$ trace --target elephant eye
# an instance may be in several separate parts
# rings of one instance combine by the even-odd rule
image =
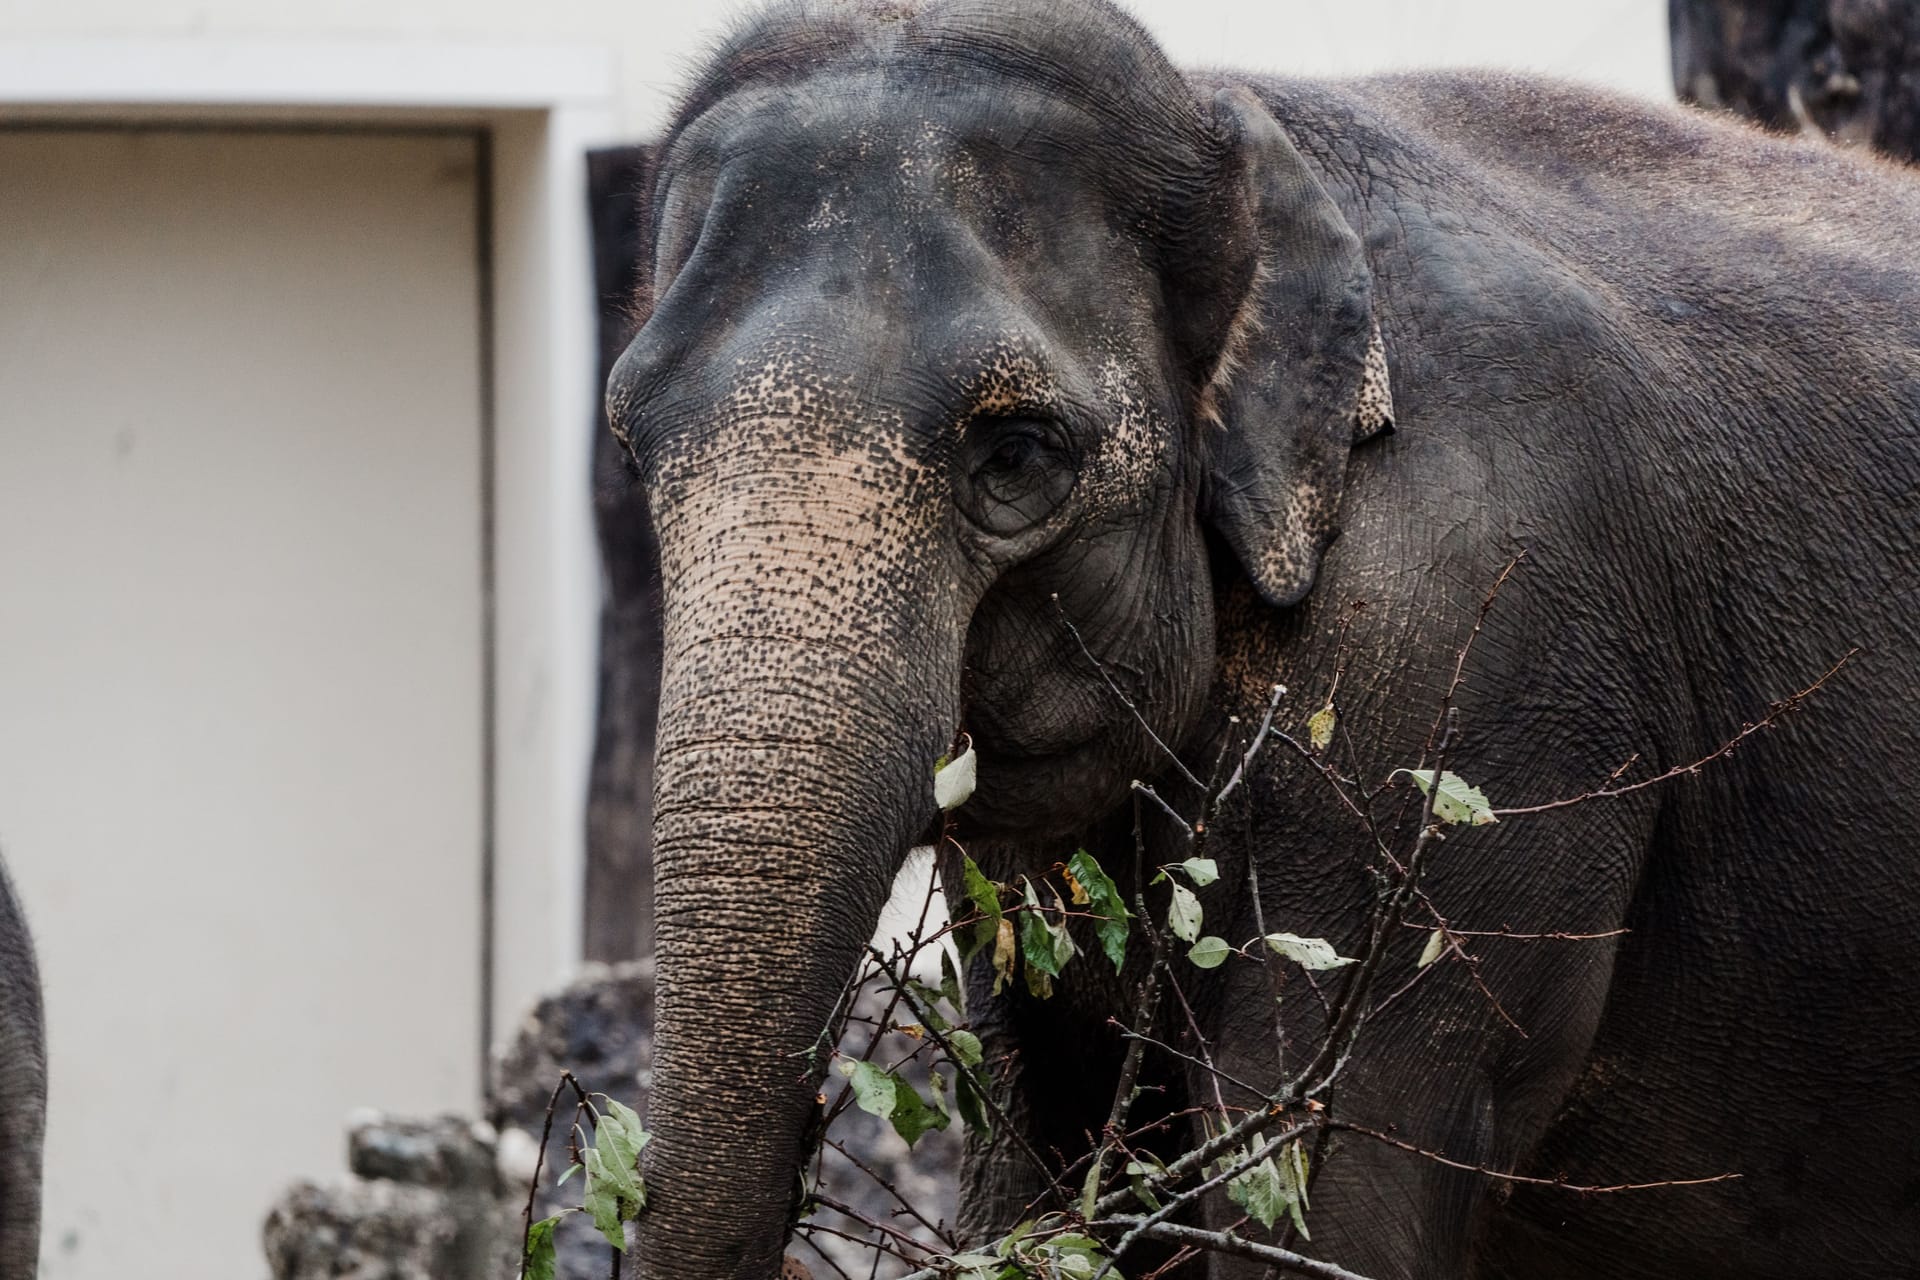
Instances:
[[[969,510],[975,521],[990,533],[1009,537],[1045,518],[1064,498],[1075,480],[1064,433],[1056,424],[1029,418],[988,418],[975,421],[969,429]]]
[[[1004,474],[1018,471],[1029,463],[1038,451],[1039,443],[1033,436],[1021,434],[1004,437],[982,465],[984,471]]]

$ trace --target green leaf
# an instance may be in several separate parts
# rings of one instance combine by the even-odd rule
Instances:
[[[991,1140],[993,1133],[986,1104],[966,1075],[962,1075],[955,1082],[955,1097],[956,1109],[965,1127],[984,1140]]]
[[[1356,962],[1353,958],[1339,956],[1333,946],[1324,939],[1304,937],[1286,932],[1266,934],[1264,939],[1268,946],[1277,953],[1300,964],[1303,968],[1316,971],[1336,968]]]
[[[1083,892],[1093,914],[1099,918],[1094,928],[1103,950],[1117,971],[1123,966],[1128,935],[1130,914],[1117,887],[1095,860],[1083,850],[1079,850],[1068,861],[1068,873]]]
[[[944,997],[944,993],[916,979],[908,979],[907,986],[909,991],[915,998],[923,1022],[934,1032],[946,1032],[951,1024],[938,1008],[938,1004]],[[943,947],[941,951],[943,958],[948,954]]]
[[[1482,791],[1470,785],[1451,771],[1442,772],[1439,779],[1438,790],[1435,794],[1432,770],[1396,770],[1408,774],[1425,793],[1434,793],[1433,812],[1436,817],[1449,824],[1487,825],[1498,822],[1489,801]]]
[[[849,1062],[843,1059],[839,1069],[849,1080],[857,1105],[868,1113],[889,1121],[910,1147],[929,1129],[944,1129],[949,1121],[943,1107],[930,1107],[912,1086],[896,1074],[887,1071],[868,1061]]]
[[[1206,887],[1218,881],[1218,872],[1216,860],[1209,858],[1190,858],[1178,864],[1188,876],[1195,888]]]
[[[1080,1200],[1080,1211],[1082,1218],[1091,1221],[1096,1217],[1095,1207],[1099,1198],[1099,1193],[1103,1170],[1101,1161],[1096,1158],[1090,1167],[1084,1180]]]
[[[982,915],[997,920],[1002,915],[998,887],[987,878],[970,856],[963,855],[963,879],[967,898]]]
[[[1324,751],[1331,741],[1336,725],[1336,710],[1330,701],[1311,717],[1307,723],[1310,747],[1315,751]]]
[[[534,1223],[529,1228],[524,1242],[525,1264],[522,1280],[554,1280],[556,1267],[555,1228],[568,1210]]]
[[[849,1080],[857,1104],[863,1110],[882,1119],[890,1119],[895,1103],[895,1092],[892,1078],[886,1071],[869,1061],[851,1061],[843,1058],[836,1068]]]
[[[622,1225],[621,1200],[616,1179],[607,1167],[605,1155],[597,1146],[585,1151],[586,1183],[583,1195],[583,1208],[591,1217],[596,1227],[615,1249],[625,1251],[625,1240]]]
[[[1423,969],[1438,959],[1446,950],[1446,941],[1445,930],[1435,929],[1430,935],[1417,962],[1417,969]]]
[[[636,1169],[640,1153],[651,1139],[634,1109],[610,1097],[607,1101],[607,1112],[602,1115],[596,1133],[596,1146],[604,1139],[610,1161],[625,1169]],[[643,1190],[637,1198],[644,1202]],[[636,1173],[635,1186],[639,1187],[639,1180]]]
[[[563,1185],[575,1174],[584,1171],[584,1165],[576,1162],[570,1165],[559,1177],[555,1183],[556,1187]]]
[[[1283,1160],[1282,1171],[1291,1193],[1303,1207],[1308,1205],[1309,1179],[1309,1160],[1303,1140],[1296,1139],[1287,1149],[1287,1159]]]
[[[949,1119],[943,1108],[929,1107],[914,1088],[899,1076],[891,1076],[894,1094],[894,1103],[889,1119],[894,1128],[910,1148],[929,1130],[943,1130],[948,1127]]]
[[[1191,943],[1197,941],[1203,918],[1203,912],[1197,897],[1185,887],[1176,882],[1171,884],[1172,895],[1167,921],[1169,929],[1182,940]]]
[[[1188,958],[1193,964],[1202,969],[1211,969],[1220,966],[1234,950],[1221,938],[1210,935],[1199,939],[1188,952]]]
[[[983,1054],[982,1045],[977,1035],[966,1030],[953,1030],[946,1033],[946,1038],[960,1064],[967,1067],[975,1067],[981,1065]]]
[[[625,1241],[621,1223],[636,1219],[646,1202],[645,1186],[636,1169],[639,1152],[650,1137],[641,1125],[637,1114],[623,1104],[608,1099],[608,1110],[597,1115],[594,1145],[583,1153],[586,1178],[582,1204],[600,1231],[616,1249],[625,1250]]]
[[[996,942],[1002,917],[998,887],[988,879],[972,859],[963,854],[963,885],[967,898],[981,918],[970,927],[957,930],[955,936],[963,962],[969,961],[981,949]]]
[[[961,979],[952,954],[945,948],[940,948],[942,978],[940,990],[954,1012],[960,1017],[964,1019],[966,1015],[965,996],[965,986]]]
[[[1232,1180],[1228,1186],[1229,1198],[1269,1231],[1287,1208],[1288,1197],[1280,1170],[1273,1159],[1269,1157]]]
[[[974,792],[977,778],[977,755],[970,744],[957,758],[936,768],[933,781],[934,797],[941,811],[950,811],[962,806]]]
[[[1028,910],[1020,915],[1020,937],[1022,953],[1029,970],[1036,970],[1050,977],[1059,975],[1061,968],[1060,950],[1056,943],[1054,928],[1045,917],[1032,881],[1027,879],[1024,898]],[[1069,939],[1067,955],[1071,956],[1071,943]]]
[[[998,1256],[1003,1259],[1011,1257],[1025,1237],[1031,1233],[1037,1225],[1037,1219],[1029,1219],[1021,1222],[999,1242],[995,1250]]]
[[[1304,1221],[1304,1212],[1308,1207],[1308,1158],[1302,1141],[1296,1140],[1282,1153],[1281,1164],[1282,1178],[1287,1199],[1287,1207],[1292,1223],[1302,1240],[1310,1242],[1311,1238]]]

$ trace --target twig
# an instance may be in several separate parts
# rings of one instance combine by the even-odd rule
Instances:
[[[800,1237],[804,1242],[844,1280],[854,1280],[841,1265],[815,1241],[811,1239],[809,1234],[802,1233]]]
[[[1190,841],[1195,837],[1195,831],[1192,825],[1175,810],[1148,785],[1135,779],[1130,786],[1137,795],[1145,795],[1164,813],[1181,828]]]
[[[586,1102],[586,1095],[571,1071],[563,1070],[547,1104],[541,1137],[523,1216],[523,1237],[521,1265],[523,1273],[527,1270],[530,1259],[530,1235],[533,1211],[544,1163],[544,1155],[550,1139],[554,1116],[559,1097],[568,1085],[572,1085],[579,1100],[575,1107]]]
[[[1561,1180],[1527,1176],[1454,1160],[1440,1153],[1424,1149],[1387,1134],[1351,1122],[1326,1121],[1328,1128],[1355,1133],[1458,1170],[1477,1173],[1505,1182],[1556,1188],[1579,1194],[1603,1194],[1661,1188],[1706,1185],[1742,1178],[1742,1174],[1729,1172],[1708,1177],[1618,1184],[1604,1186],[1574,1184]]]
[[[1091,652],[1079,630],[1067,616],[1057,593],[1050,597],[1059,616],[1081,651],[1094,666],[1107,686],[1126,708],[1140,727],[1173,765],[1183,779],[1197,789],[1204,786],[1154,730],[1131,699],[1121,690],[1108,671],[1104,663]]]
[[[1272,688],[1270,701],[1259,729],[1243,754],[1234,772],[1213,799],[1211,811],[1216,813],[1229,795],[1240,786],[1251,763],[1257,755],[1271,730],[1278,707],[1288,692],[1284,685],[1276,683]]]
[[[1591,933],[1552,932],[1529,933],[1504,930],[1471,930],[1461,929],[1448,925],[1445,931],[1452,936],[1460,938],[1485,938],[1524,942],[1547,941],[1584,941],[1599,940],[1621,936],[1631,932],[1628,927]],[[1404,920],[1401,927],[1424,931],[1425,926]]]
[[[1278,1247],[1250,1241],[1229,1232],[1214,1232],[1170,1222],[1160,1222],[1141,1230],[1145,1237],[1209,1251],[1228,1253],[1264,1262],[1271,1266],[1316,1280],[1370,1280],[1361,1274]],[[1110,1220],[1117,1225],[1140,1219],[1115,1218]]]
[[[934,1234],[939,1241],[950,1248],[956,1244],[955,1240],[939,1226],[929,1220],[884,1176],[867,1164],[857,1155],[842,1144],[830,1138],[824,1138],[825,1143],[886,1191],[911,1216]]]
[[[868,1217],[855,1208],[816,1192],[813,1198],[816,1204],[874,1231],[880,1232],[906,1246],[917,1249],[929,1255],[936,1255],[939,1251],[908,1234],[886,1224],[878,1222]]]
[[[1152,1228],[1164,1222],[1211,1191],[1227,1184],[1272,1156],[1288,1143],[1315,1126],[1303,1123],[1253,1149],[1197,1185],[1168,1199],[1148,1215],[1131,1219],[1132,1225],[1115,1244],[1093,1280],[1103,1280],[1133,1243],[1150,1234]]]
[[[1008,1134],[1033,1165],[1045,1184],[1053,1185],[1058,1177],[1001,1108],[992,1091],[961,1059],[944,1033],[936,1029],[936,1020],[931,1018],[908,988],[906,980],[895,971],[889,961],[869,944],[868,952],[919,1020],[929,1036],[950,1061],[957,1075],[963,1076],[1004,1132]]]
[[[1453,698],[1463,681],[1466,662],[1504,585],[1528,553],[1523,547],[1501,571],[1478,607],[1472,628],[1456,655],[1456,662],[1452,675],[1439,703],[1434,723],[1430,728],[1421,752],[1419,767],[1424,768],[1428,751],[1455,712]],[[1405,813],[1404,800],[1396,817],[1396,832]],[[1439,778],[1440,767],[1437,762],[1434,767],[1434,778]]]
[[[1096,1171],[1089,1175],[1096,1191],[1104,1176],[1104,1162],[1108,1151],[1122,1146],[1123,1127],[1138,1093],[1138,1081],[1147,1040],[1143,1035],[1130,1039],[1109,1113],[1093,1156]],[[1136,1002],[1136,1021],[1140,1026],[1151,1027],[1158,1008],[1162,978],[1162,967],[1156,960],[1149,965]]]
[[[1271,949],[1262,944],[1268,931],[1265,923],[1257,865],[1259,858],[1250,855],[1247,859],[1249,892],[1256,929],[1262,942],[1256,944],[1256,950],[1268,981],[1269,991],[1272,996],[1277,1077],[1284,1080],[1286,1065],[1286,1037],[1282,1007],[1282,975],[1277,956],[1269,954]]]
[[[1259,1099],[1264,1098],[1264,1091],[1234,1076],[1206,1060],[1186,1053],[1173,1046],[1145,1034],[1130,1029],[1116,1019],[1109,1018],[1108,1023],[1118,1029],[1122,1037],[1135,1045],[1150,1045],[1206,1071],[1215,1078],[1217,1098],[1217,1081],[1223,1081]],[[1223,1112],[1227,1109],[1223,1099],[1218,1099],[1216,1110]]]
[[[898,1257],[909,1266],[918,1265],[923,1261],[906,1254],[883,1240],[874,1238],[861,1238],[821,1223],[808,1220],[796,1225],[795,1230],[806,1233],[820,1233],[843,1239],[867,1249],[880,1251]],[[934,1251],[926,1250],[928,1256],[937,1256]],[[929,1272],[930,1276],[938,1272]]]
[[[1708,754],[1690,763],[1674,767],[1655,777],[1618,787],[1606,785],[1572,798],[1528,806],[1492,810],[1498,818],[1539,813],[1565,808],[1595,800],[1620,797],[1664,783],[1682,776],[1697,774],[1704,766],[1732,753],[1740,743],[1757,733],[1771,728],[1785,716],[1800,709],[1802,703],[1816,692],[1861,650],[1857,647],[1849,650],[1822,675],[1810,685],[1769,706],[1767,713],[1757,721],[1743,726],[1739,732]],[[1616,780],[1624,770],[1624,766],[1613,775]]]

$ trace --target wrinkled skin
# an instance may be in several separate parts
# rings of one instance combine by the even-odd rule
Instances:
[[[4,868],[0,866],[0,1280],[29,1280],[37,1274],[41,1211],[41,1184],[46,1095],[45,1044],[40,982],[34,949],[20,904]]]
[[[1579,944],[1484,940],[1480,972],[1498,1011],[1459,963],[1439,966],[1370,1026],[1336,1092],[1339,1113],[1465,1163],[1596,1185],[1739,1171],[1738,1182],[1597,1197],[1503,1183],[1355,1138],[1321,1161],[1307,1250],[1376,1277],[1893,1276],[1920,1258],[1920,1044],[1913,849],[1916,749],[1914,534],[1920,487],[1920,193],[1902,173],[1685,114],[1527,80],[1421,75],[1334,85],[1175,73],[1137,27],[1101,4],[952,3],[776,10],[720,49],[681,109],[653,191],[652,314],[609,380],[609,412],[647,487],[663,554],[665,655],[656,797],[659,1032],[645,1213],[629,1276],[761,1280],[778,1270],[822,1062],[813,1057],[906,848],[930,829],[932,764],[964,727],[981,751],[979,793],[959,813],[961,839],[996,879],[1040,871],[1084,845],[1132,887],[1130,778],[1195,803],[1073,638],[1068,620],[1160,738],[1201,771],[1283,681],[1295,730],[1327,694],[1341,622],[1360,599],[1341,686],[1341,750],[1369,780],[1418,759],[1481,596],[1513,554],[1528,549],[1468,663],[1455,768],[1514,806],[1583,793],[1637,752],[1646,772],[1691,761],[1856,645],[1863,651],[1793,725],[1674,785],[1454,835],[1432,867],[1430,898],[1459,928],[1621,934]],[[1367,842],[1297,755],[1270,750],[1210,838],[1222,879],[1202,894],[1211,930],[1239,942],[1256,932],[1246,871],[1257,857],[1266,925],[1357,947],[1371,900]],[[1131,977],[1078,964],[1044,1005],[1023,992],[972,1001],[1017,1124],[1070,1159],[1105,1118]],[[1225,1072],[1263,1087],[1276,1078],[1266,975],[1235,961],[1186,983]],[[976,1235],[1006,1226],[1036,1188],[1006,1139],[968,1152],[962,1216]],[[1313,1042],[1322,1008],[1296,972],[1282,1007],[1294,1046]],[[1169,1112],[1212,1094],[1166,1062],[1152,1097]],[[1410,975],[1424,935],[1409,929],[1384,981]],[[1170,832],[1148,823],[1151,862],[1181,856]]]

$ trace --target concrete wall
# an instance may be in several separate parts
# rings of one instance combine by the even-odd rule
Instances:
[[[1654,97],[1669,98],[1664,0],[1590,0],[1576,5],[1535,0],[1342,0],[1134,0],[1131,6],[1180,62],[1245,66],[1302,74],[1344,74],[1415,65],[1500,66],[1593,80]],[[421,40],[424,59],[436,40],[567,42],[604,47],[616,60],[620,123],[636,139],[656,129],[676,86],[713,34],[745,6],[672,3],[658,0],[308,0],[11,0],[0,11],[0,39],[29,35],[294,36],[346,40],[395,37]]]
[[[0,131],[0,543],[0,836],[41,950],[49,1034],[50,1101],[43,1275],[51,1280],[257,1276],[258,1221],[288,1179],[338,1167],[340,1117],[368,1103],[426,1111],[469,1104],[479,1094],[483,787],[482,361],[475,136],[58,130]]]

